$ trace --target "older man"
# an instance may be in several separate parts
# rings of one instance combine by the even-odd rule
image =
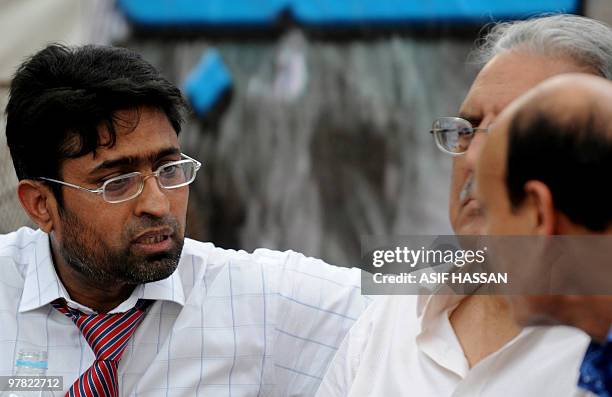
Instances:
[[[573,395],[577,392],[576,373],[589,340],[583,333],[567,328],[522,329],[514,323],[510,307],[505,299],[488,296],[401,296],[380,299],[372,305],[353,328],[343,343],[319,390],[319,396],[419,395],[424,396],[470,396],[479,395],[502,396],[552,396]],[[454,156],[450,203],[450,220],[456,235],[483,234],[483,221],[480,204],[473,194],[474,167],[489,126],[510,102],[540,82],[552,76],[570,72],[581,72],[612,78],[612,32],[609,27],[588,18],[565,15],[558,15],[525,21],[496,25],[476,53],[486,64],[479,73],[461,107],[458,118],[443,118],[435,121],[433,131],[439,148]]]
[[[567,267],[555,263],[555,272],[565,271],[571,280],[566,287],[563,275],[557,275],[556,282],[561,289],[571,286],[574,293],[611,292],[609,263],[612,232],[611,190],[607,181],[612,160],[612,83],[594,76],[569,74],[548,80],[516,101],[501,114],[483,149],[477,169],[478,197],[484,212],[486,233],[493,235],[576,236],[573,241],[566,239],[565,244],[572,244],[572,251],[587,249],[591,251],[577,257],[579,261]],[[515,316],[520,323],[537,324],[554,322],[574,326],[587,332],[594,340],[587,353],[581,369],[580,385],[602,396],[612,396],[612,346],[606,343],[612,335],[610,328],[612,321],[612,297],[587,295],[551,295],[541,291],[544,295],[517,295],[512,298]],[[549,240],[545,250],[534,257],[540,263],[549,261],[548,251],[557,248],[553,256],[558,258],[559,250],[553,240]],[[512,263],[534,278],[545,277],[530,266],[531,259],[527,258],[526,263]],[[598,262],[604,262],[606,272],[600,277]],[[597,278],[604,278],[599,284]]]

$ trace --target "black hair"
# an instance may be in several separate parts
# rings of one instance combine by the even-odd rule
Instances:
[[[612,222],[612,186],[610,177],[612,170],[612,142],[609,131],[612,127],[605,124],[601,116],[597,117],[595,106],[586,106],[587,111],[572,117],[555,117],[554,112],[525,108],[516,113],[509,126],[506,181],[511,204],[515,210],[521,205],[526,197],[525,184],[531,180],[537,180],[547,185],[551,192],[555,208],[564,214],[573,222],[594,231],[604,231]]]
[[[35,179],[40,177],[61,178],[59,170],[63,160],[82,156],[95,151],[100,146],[112,147],[116,141],[116,127],[121,122],[116,115],[117,111],[135,109],[144,106],[151,106],[164,112],[176,133],[180,133],[186,103],[178,88],[161,75],[157,69],[136,53],[125,48],[89,45],[78,47],[69,47],[58,44],[51,44],[29,58],[20,66],[11,82],[9,101],[6,108],[6,136],[18,180]],[[101,126],[106,127],[109,133],[102,142],[99,132]],[[54,191],[61,200],[59,185],[53,184]]]

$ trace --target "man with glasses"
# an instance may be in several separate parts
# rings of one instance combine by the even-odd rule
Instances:
[[[564,328],[520,328],[514,323],[510,305],[503,297],[476,295],[464,296],[432,295],[384,297],[372,304],[349,333],[334,359],[319,390],[318,396],[418,395],[423,396],[571,396],[579,392],[576,385],[579,365],[589,340],[582,332]],[[487,136],[487,130],[501,111],[516,98],[540,82],[554,75],[571,72],[589,73],[612,79],[612,29],[589,18],[567,15],[557,15],[523,21],[498,24],[490,31],[476,51],[476,56],[484,65],[472,85],[459,111],[459,117],[443,117],[434,122],[432,130],[436,144],[442,151],[453,156],[453,168],[449,204],[449,218],[456,235],[482,235],[484,223],[479,202],[474,196],[474,170],[480,149]]]
[[[184,238],[189,186],[203,164],[181,152],[178,139],[185,103],[178,89],[138,55],[126,49],[94,46],[71,48],[52,44],[23,63],[13,78],[7,110],[7,140],[19,182],[17,193],[23,207],[40,230],[22,229],[0,237],[0,376],[12,376],[36,368],[64,380],[60,392],[75,396],[313,395],[330,360],[347,330],[368,303],[359,291],[359,270],[336,268],[294,252],[279,252],[262,249],[251,253],[226,250]]]

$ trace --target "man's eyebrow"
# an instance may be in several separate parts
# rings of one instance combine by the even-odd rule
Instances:
[[[90,173],[95,173],[128,165],[132,166],[138,164],[145,162],[153,163],[162,158],[167,156],[180,154],[179,148],[173,147],[169,147],[160,150],[160,151],[141,156],[127,156],[106,160],[94,168]]]
[[[468,121],[471,123],[473,127],[477,127],[481,120],[481,117],[476,115],[475,114],[463,111],[460,111],[458,117]]]

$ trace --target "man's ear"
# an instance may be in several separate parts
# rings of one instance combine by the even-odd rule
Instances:
[[[50,189],[41,182],[30,180],[21,180],[17,187],[17,192],[20,203],[32,221],[38,225],[45,233],[50,233],[53,229],[53,211],[57,210],[57,202],[54,195]]]
[[[535,216],[535,232],[540,235],[551,235],[555,234],[556,216],[552,194],[548,186],[541,182],[536,180],[531,180],[526,183],[524,188],[526,195],[526,201],[528,201],[531,206]]]

